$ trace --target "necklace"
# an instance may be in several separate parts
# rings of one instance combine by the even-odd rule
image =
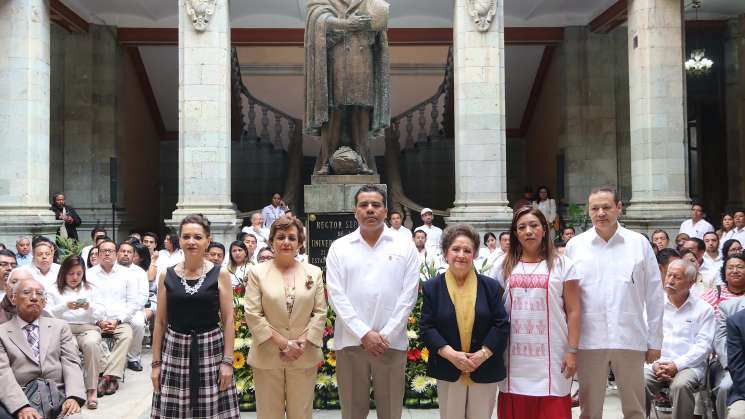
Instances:
[[[287,279],[287,274],[283,273],[283,277],[285,296],[285,300],[288,313],[291,315],[295,300],[295,287],[296,283],[295,274],[295,268],[289,273],[292,277],[292,281],[290,285]]]
[[[528,275],[525,269],[525,264],[530,263],[535,263],[536,266],[533,269],[529,275],[534,275],[538,268],[542,264],[543,260],[542,259],[537,262],[525,262],[522,260],[520,260],[521,264],[521,267],[524,275]]]
[[[181,278],[181,282],[184,287],[186,294],[193,295],[197,293],[199,289],[203,284],[206,278],[206,271],[204,263],[202,266],[202,271],[201,275],[197,278],[198,282],[193,286],[188,285],[186,277],[186,272],[184,266],[184,274]]]

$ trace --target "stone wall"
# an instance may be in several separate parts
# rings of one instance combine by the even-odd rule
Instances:
[[[728,22],[728,29],[725,44],[726,86],[725,92],[726,100],[727,142],[728,192],[727,209],[731,210],[745,208],[745,167],[742,163],[745,159],[745,14]]]

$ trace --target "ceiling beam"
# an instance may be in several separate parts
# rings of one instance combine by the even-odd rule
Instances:
[[[72,10],[65,5],[59,0],[51,0],[49,4],[50,10],[50,19],[72,33],[88,33],[88,22]]]
[[[618,0],[616,2],[590,22],[589,27],[592,32],[606,34],[627,21],[627,0]]]
[[[265,29],[247,28],[233,28],[231,32],[233,46],[303,46],[304,29],[296,28],[269,28]],[[391,28],[388,32],[390,45],[451,45],[453,40],[453,33],[451,28]],[[174,28],[117,28],[119,44],[132,46],[147,45],[178,45],[178,30]],[[509,45],[546,45],[562,43],[564,36],[564,30],[560,27],[520,27],[518,28],[505,28],[505,43]]]

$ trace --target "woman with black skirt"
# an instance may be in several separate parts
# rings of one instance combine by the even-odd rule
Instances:
[[[179,243],[184,252],[185,260],[162,273],[159,280],[156,321],[153,336],[153,357],[151,378],[154,388],[151,418],[239,418],[238,400],[233,374],[234,321],[231,284],[228,272],[220,267],[204,259],[205,250],[210,242],[210,229],[208,220],[200,215],[189,215],[182,220],[179,233]]]

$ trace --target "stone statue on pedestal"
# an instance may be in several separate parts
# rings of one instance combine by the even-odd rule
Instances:
[[[390,87],[389,54],[387,37],[388,3],[383,0],[309,0],[305,37],[305,108],[304,133],[321,137],[321,150],[313,173],[317,175],[375,174],[375,164],[369,150],[369,141],[382,133],[390,124]]]

